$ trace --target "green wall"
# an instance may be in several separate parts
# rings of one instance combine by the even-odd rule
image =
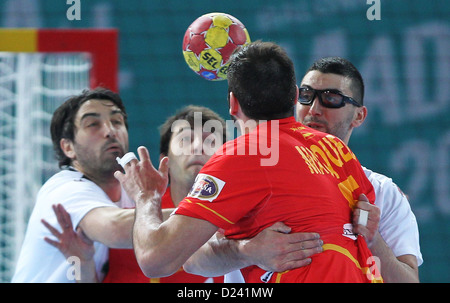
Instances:
[[[227,119],[226,82],[209,82],[196,75],[187,67],[181,52],[182,39],[187,26],[202,14],[219,11],[234,15],[246,25],[251,38],[277,42],[286,48],[294,61],[299,81],[307,67],[317,58],[332,55],[344,56],[349,59],[360,69],[366,84],[366,104],[369,110],[369,116],[364,125],[355,131],[349,144],[364,166],[389,176],[409,195],[412,208],[418,219],[424,263],[420,268],[420,277],[423,282],[450,282],[450,189],[450,1],[398,0],[381,0],[380,20],[369,21],[365,13],[371,6],[363,0],[280,0],[276,1],[252,0],[241,1],[133,0],[81,0],[81,20],[68,21],[65,14],[69,6],[65,1],[41,0],[3,0],[0,4],[0,27],[58,27],[78,28],[109,27],[118,28],[120,32],[120,91],[129,111],[131,151],[143,144],[150,148],[153,160],[158,158],[159,137],[157,127],[177,109],[187,104],[197,104],[211,107]]]

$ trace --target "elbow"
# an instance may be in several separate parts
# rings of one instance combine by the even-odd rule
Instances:
[[[181,266],[176,265],[175,262],[171,262],[163,257],[166,255],[162,253],[158,253],[150,251],[139,251],[135,250],[136,258],[141,269],[145,276],[151,278],[157,278],[169,276],[175,273]]]
[[[188,273],[193,274],[197,274],[198,272],[198,271],[195,265],[196,264],[192,259],[192,257],[186,261],[183,266],[183,270]]]

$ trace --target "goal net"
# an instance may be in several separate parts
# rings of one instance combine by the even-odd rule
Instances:
[[[33,208],[36,195],[41,185],[53,174],[59,169],[54,158],[49,130],[52,113],[68,96],[80,93],[84,89],[89,87],[89,79],[90,61],[88,56],[81,54],[38,54],[16,53],[0,53],[0,191],[1,195],[0,210],[1,229],[0,233],[1,271],[1,279],[4,283],[12,277],[16,256],[20,249],[30,213]]]
[[[84,89],[102,84],[108,84],[108,80],[102,80],[93,72],[98,66],[98,60],[95,60],[96,53],[88,49],[84,53],[77,49],[73,53],[68,49],[58,50],[57,46],[50,52],[9,52],[0,50],[0,282],[9,282],[14,272],[16,260],[19,254],[30,214],[33,209],[37,193],[43,183],[59,169],[54,155],[50,133],[50,124],[53,111],[69,97],[79,93]],[[115,87],[115,83],[110,82],[108,87]]]

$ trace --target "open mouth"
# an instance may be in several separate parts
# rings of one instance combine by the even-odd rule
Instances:
[[[120,154],[123,154],[123,150],[122,149],[119,145],[115,144],[111,144],[113,145],[110,145],[103,151],[108,152]]]
[[[306,125],[311,128],[319,130],[321,129],[325,129],[325,125],[319,123],[311,122],[309,123],[306,124]]]

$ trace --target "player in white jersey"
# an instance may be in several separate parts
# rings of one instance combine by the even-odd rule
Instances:
[[[75,282],[77,274],[76,270],[78,259],[66,259],[64,255],[52,246],[43,241],[44,237],[51,238],[51,234],[41,223],[41,218],[46,218],[50,224],[57,227],[57,221],[52,208],[53,203],[58,202],[71,214],[72,226],[77,227],[85,215],[93,209],[101,207],[111,207],[116,208],[134,204],[123,190],[120,200],[115,203],[106,195],[104,191],[93,182],[83,176],[83,174],[71,168],[66,168],[53,176],[44,184],[38,194],[36,204],[29,221],[27,231],[12,282]],[[104,274],[102,270],[108,259],[108,248],[100,242],[94,242],[95,252],[94,259],[97,276],[101,279]]]
[[[361,126],[367,116],[367,108],[363,106],[364,88],[363,79],[355,67],[347,60],[337,57],[330,57],[317,60],[309,69],[303,78],[300,87],[299,101],[297,111],[297,119],[306,125],[319,130],[336,135],[348,144],[353,128]],[[373,185],[376,192],[376,198],[375,205],[380,209],[380,221],[378,230],[369,231],[361,225],[355,225],[355,232],[364,234],[370,232],[373,236],[373,240],[368,244],[373,254],[380,259],[382,276],[386,282],[419,282],[418,267],[423,262],[419,244],[419,235],[417,222],[406,197],[388,177],[364,169],[366,174]],[[348,97],[358,100],[360,105],[348,104]]]
[[[85,236],[96,244],[94,258],[97,277],[101,279],[101,269],[107,259],[107,247],[132,248],[131,232],[134,219],[134,210],[120,208],[120,203],[131,203],[113,174],[120,168],[115,157],[122,157],[128,150],[128,136],[126,112],[121,100],[117,94],[105,89],[85,90],[82,94],[70,98],[56,110],[52,117],[51,130],[53,145],[60,168],[66,168],[49,179],[39,192],[36,204],[30,219],[12,282],[73,282],[83,278],[78,270],[80,265],[77,259],[65,258],[57,248],[43,241],[44,237],[51,237],[50,233],[41,222],[41,218],[55,226],[57,221],[51,205],[62,204],[69,213],[72,220],[70,225],[75,229],[81,227]],[[66,230],[64,225],[62,233],[71,232]]]

